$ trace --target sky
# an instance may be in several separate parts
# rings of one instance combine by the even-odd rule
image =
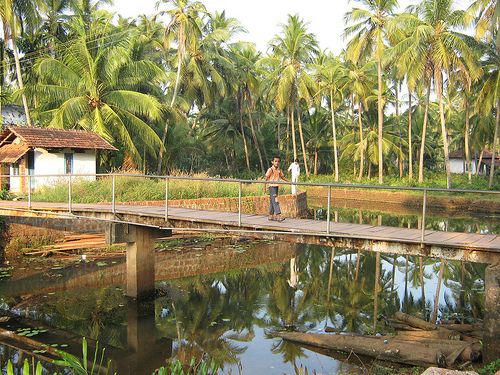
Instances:
[[[341,37],[345,26],[344,21],[344,14],[356,6],[356,1],[342,0],[201,0],[210,12],[226,10],[226,16],[237,18],[249,33],[241,35],[235,39],[254,42],[259,50],[265,52],[269,41],[280,31],[280,24],[286,23],[288,14],[299,14],[309,25],[309,30],[317,36],[321,48],[330,50],[337,54],[345,47],[346,41]],[[139,1],[123,0],[114,0],[114,4],[111,9],[125,17],[136,17],[142,14],[150,15],[156,13],[155,6],[157,0],[143,0]],[[415,4],[416,0],[400,0],[399,5],[402,11],[408,5]],[[471,1],[463,0],[458,0],[456,5],[464,7]]]

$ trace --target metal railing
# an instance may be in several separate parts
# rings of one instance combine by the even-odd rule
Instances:
[[[271,182],[263,180],[254,180],[223,178],[213,178],[181,176],[135,174],[126,174],[110,173],[108,174],[65,174],[17,175],[13,176],[9,175],[0,175],[0,179],[7,178],[27,178],[28,191],[27,194],[27,200],[28,210],[32,210],[32,196],[33,186],[32,179],[43,178],[47,178],[56,179],[52,182],[59,182],[67,179],[68,187],[68,213],[73,213],[73,192],[72,185],[75,180],[79,178],[101,178],[106,177],[111,178],[111,212],[116,215],[116,181],[117,177],[126,178],[143,178],[164,180],[165,184],[165,195],[164,218],[167,223],[169,219],[169,182],[173,180],[198,181],[230,183],[238,183],[238,227],[242,227],[242,192],[244,184],[256,184],[269,185]],[[427,199],[428,201],[428,192],[434,192],[464,194],[482,194],[499,195],[500,191],[491,190],[447,189],[443,188],[411,187],[368,185],[331,183],[290,182],[280,181],[273,181],[272,184],[277,185],[284,185],[288,186],[293,185],[305,187],[323,187],[327,188],[327,205],[326,226],[325,231],[326,235],[331,235],[331,196],[333,188],[356,189],[371,190],[408,191],[419,192],[423,193],[422,199],[421,244],[425,244]]]

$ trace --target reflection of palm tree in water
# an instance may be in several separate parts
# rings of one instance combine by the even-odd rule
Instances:
[[[194,280],[189,280],[189,284],[184,287],[188,292],[173,303],[169,301],[164,301],[164,307],[171,311],[170,318],[158,327],[169,337],[176,337],[177,341],[174,346],[174,354],[178,360],[188,365],[193,358],[198,360],[207,357],[221,367],[226,363],[235,364],[239,362],[239,355],[245,352],[246,346],[237,345],[234,341],[249,341],[253,336],[253,326],[255,315],[260,307],[258,282],[261,278],[258,272],[250,271],[240,271],[235,275],[226,275],[222,280],[206,277],[198,277]],[[228,331],[233,333],[228,335]]]
[[[298,277],[297,268],[296,257],[290,259],[290,277],[288,281],[289,286],[292,288],[296,289],[298,284]]]

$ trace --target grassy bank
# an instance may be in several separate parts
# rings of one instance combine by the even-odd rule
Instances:
[[[411,180],[407,177],[402,178],[390,176],[384,176],[384,186],[418,187],[446,188],[446,175],[443,173],[427,173],[423,183],[418,183],[418,175]],[[489,176],[472,176],[471,182],[468,181],[467,175],[459,174],[452,174],[452,188],[457,189],[482,190],[488,190],[488,180]],[[350,184],[373,185],[378,185],[378,177],[368,178],[365,177],[359,180],[351,174],[342,176],[338,183]],[[324,175],[312,176],[308,177],[307,182],[330,183],[334,183],[334,177],[331,175]],[[494,184],[492,190],[500,190],[500,176],[494,180]]]
[[[238,197],[238,183],[230,182],[221,182],[177,180],[169,180],[169,199],[190,199],[210,197]],[[115,183],[115,200],[120,201],[134,201],[163,200],[165,196],[165,181],[160,179],[124,176],[117,176]],[[103,177],[93,181],[74,181],[72,187],[72,200],[76,203],[95,203],[111,201],[112,193],[111,177]],[[429,187],[444,188],[446,184],[446,177],[442,174],[429,175],[425,183],[421,184],[414,180],[386,177],[384,186],[399,187]],[[54,202],[63,202],[68,200],[68,188],[67,181],[63,183],[41,189],[32,195],[33,201]],[[474,176],[470,184],[466,176],[456,175],[453,180],[453,188],[477,190],[487,190],[488,182],[487,178]],[[257,196],[266,194],[263,184],[243,184],[242,196]],[[375,178],[358,180],[347,174],[339,183],[362,185],[378,185]],[[329,175],[321,175],[299,180],[302,182],[321,183],[334,183],[333,176]],[[500,195],[483,194],[479,196],[475,194],[465,194],[468,198],[500,201]],[[316,187],[308,188],[302,187],[298,190],[307,190],[310,195],[320,194]],[[433,196],[456,197],[456,193],[444,193],[432,193]],[[279,191],[283,194],[289,193],[288,185],[282,187]],[[500,181],[496,181],[494,188],[500,191]],[[411,194],[422,194],[419,192],[407,192]],[[196,177],[210,177],[206,175],[199,175]],[[405,190],[390,190],[403,192]]]
[[[238,197],[239,189],[238,183],[225,182],[194,181],[180,180],[170,180],[168,188],[169,199],[191,199],[209,197]],[[138,201],[165,200],[165,181],[160,179],[136,177],[117,176],[115,180],[115,201]],[[92,181],[77,180],[72,185],[72,202],[77,203],[89,203],[110,202],[112,198],[112,181],[109,176]],[[33,201],[48,202],[63,202],[68,200],[68,186],[65,182],[49,187],[44,187],[32,195]],[[265,193],[263,184],[245,184],[242,189],[242,196],[261,195]]]

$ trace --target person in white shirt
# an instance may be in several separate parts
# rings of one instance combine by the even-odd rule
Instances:
[[[297,194],[297,187],[294,183],[294,182],[298,182],[298,178],[300,174],[300,168],[299,164],[298,159],[295,159],[293,163],[291,163],[288,169],[291,173],[291,180],[292,184],[291,189],[292,194],[295,195]]]

